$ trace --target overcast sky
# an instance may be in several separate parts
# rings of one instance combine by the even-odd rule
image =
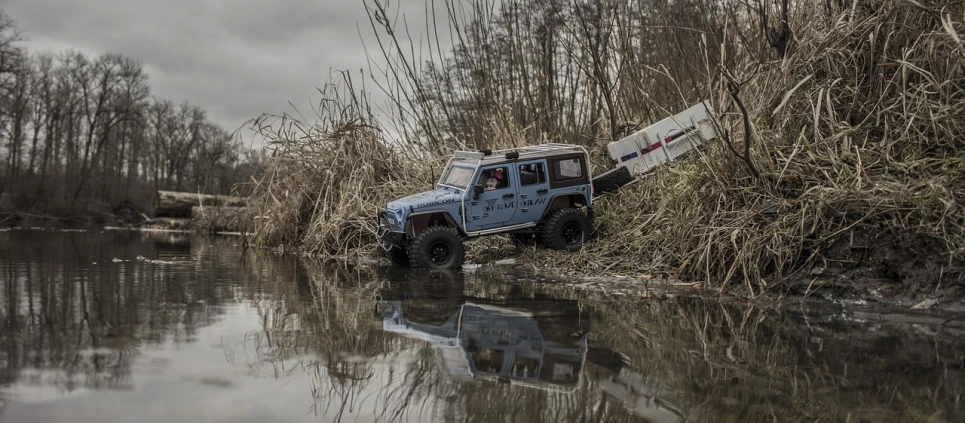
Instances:
[[[104,53],[119,53],[141,61],[147,71],[154,94],[177,103],[185,100],[206,109],[210,119],[231,131],[260,114],[291,111],[288,101],[309,112],[310,101],[317,102],[320,96],[315,88],[324,84],[332,70],[350,70],[355,73],[368,66],[360,32],[371,50],[372,31],[361,0],[0,0],[0,5],[23,29],[31,52],[78,50],[94,56]],[[406,15],[424,19],[424,0],[395,0],[393,6],[403,1]]]

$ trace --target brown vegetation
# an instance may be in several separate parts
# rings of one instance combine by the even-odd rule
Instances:
[[[755,181],[717,152],[666,170],[621,195],[655,199],[641,205],[629,200],[604,202],[610,212],[601,213],[609,238],[638,239],[639,243],[600,243],[600,252],[613,257],[639,257],[657,251],[662,262],[685,274],[727,284],[736,278],[745,280],[749,292],[762,291],[794,271],[837,259],[859,261],[862,255],[874,255],[885,239],[905,244],[905,254],[926,256],[947,266],[944,271],[951,281],[961,277],[959,261],[965,249],[964,216],[958,206],[965,192],[958,155],[965,118],[962,59],[964,51],[960,39],[962,9],[927,7],[904,1],[887,1],[846,11],[833,20],[824,19],[820,10],[799,9],[800,23],[793,52],[783,60],[768,64],[746,89],[760,144],[752,153],[764,177]],[[824,256],[831,246],[843,242],[853,251],[837,257]],[[924,240],[938,240],[938,248],[924,249]]]
[[[263,207],[247,221],[254,244],[294,246],[313,253],[344,254],[372,251],[371,219],[385,200],[428,188],[439,158],[457,147],[494,147],[559,140],[587,145],[602,159],[604,144],[634,128],[708,97],[719,111],[725,146],[713,146],[680,163],[657,170],[632,187],[597,202],[601,238],[574,256],[535,251],[539,260],[592,272],[663,272],[706,280],[723,289],[736,282],[755,295],[816,267],[859,267],[881,247],[906,246],[935,269],[933,283],[959,284],[965,244],[962,165],[959,155],[965,118],[961,4],[922,4],[905,0],[887,0],[858,4],[774,3],[708,2],[664,3],[539,1],[525,8],[512,1],[477,1],[468,9],[449,3],[440,19],[452,23],[450,33],[440,35],[439,21],[428,48],[432,60],[419,69],[416,53],[407,56],[407,38],[382,1],[366,1],[386,61],[381,86],[397,106],[392,129],[409,142],[403,146],[388,144],[365,105],[356,100],[327,103],[326,124],[284,131],[273,130],[270,169],[254,190]],[[880,260],[870,275],[895,281],[911,275]],[[447,34],[453,47],[451,56],[439,40]]]
[[[374,245],[375,214],[390,199],[430,186],[430,166],[440,164],[425,160],[427,155],[402,151],[399,146],[390,146],[368,120],[359,115],[344,115],[340,113],[357,110],[347,103],[353,90],[350,81],[326,87],[331,103],[317,111],[321,120],[317,125],[306,125],[287,116],[265,116],[255,121],[253,127],[267,140],[265,148],[270,158],[268,167],[255,183],[248,201],[243,229],[249,244],[303,250],[315,254],[336,255],[370,251]]]

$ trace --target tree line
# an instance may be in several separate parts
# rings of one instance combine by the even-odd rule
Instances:
[[[129,200],[144,209],[156,189],[227,194],[240,182],[246,182],[260,167],[260,153],[246,148],[237,137],[210,121],[201,107],[184,102],[179,104],[152,95],[148,76],[140,62],[116,53],[93,57],[74,51],[51,54],[32,54],[26,48],[22,31],[11,17],[0,9],[0,196],[20,211],[64,214],[94,211]]]
[[[459,145],[484,146],[504,133],[523,130],[525,140],[544,139],[591,145],[613,140],[705,99],[724,106],[724,112],[739,112],[728,91],[733,87],[739,95],[741,85],[765,63],[789,54],[793,38],[787,15],[796,4],[786,0],[675,0],[436,0],[427,14],[429,33],[418,35],[408,29],[422,26],[398,17],[390,1],[364,0],[378,43],[372,48],[383,55],[388,65],[376,71],[380,86],[392,100],[393,122],[406,139],[417,140],[431,151],[445,151]],[[832,1],[825,6],[829,10],[842,2]]]

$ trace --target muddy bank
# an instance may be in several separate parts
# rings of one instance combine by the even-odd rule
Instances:
[[[500,236],[469,243],[469,269],[479,266],[511,269],[552,277],[561,284],[603,295],[642,297],[653,295],[655,289],[664,292],[680,291],[689,295],[725,296],[763,303],[778,301],[800,302],[804,300],[853,306],[879,305],[904,310],[930,310],[938,312],[965,312],[965,268],[958,260],[949,262],[946,247],[929,237],[882,235],[860,235],[856,233],[824,249],[815,266],[802,269],[782,280],[750,281],[753,286],[768,285],[772,288],[764,291],[755,290],[753,296],[743,281],[723,290],[718,280],[709,281],[679,276],[666,267],[641,265],[627,271],[608,270],[588,273],[583,266],[588,261],[602,262],[597,266],[606,269],[607,257],[594,256],[594,242],[587,244],[584,252],[564,253],[529,247],[518,247]]]
[[[836,252],[823,260],[824,265],[814,267],[781,281],[769,282],[785,287],[753,296],[740,286],[721,291],[717,283],[677,277],[670,273],[656,270],[623,273],[614,271],[590,273],[580,269],[581,253],[565,253],[517,246],[499,236],[471,242],[468,246],[470,252],[465,271],[501,271],[526,274],[550,280],[556,285],[598,296],[645,298],[666,295],[694,295],[732,298],[761,304],[785,301],[795,303],[833,304],[857,307],[872,305],[884,306],[897,310],[914,310],[940,312],[965,312],[965,288],[961,263],[940,261],[941,245],[921,239],[904,241],[892,236],[874,239],[856,236],[851,243],[839,243],[829,250]],[[19,224],[0,226],[5,230],[128,230],[156,232],[204,233],[219,236],[240,237],[239,232],[225,231],[215,232],[186,225],[173,225],[164,220],[136,225],[95,225],[90,220],[28,218],[15,221]],[[369,266],[387,265],[387,260],[375,256],[344,256],[340,259]],[[295,253],[301,256],[313,256],[306,253],[288,249],[253,249],[277,253]]]
[[[835,301],[840,300],[858,303],[863,302],[877,302],[918,309],[938,309],[958,311],[965,311],[965,267],[960,260],[949,258],[948,247],[942,242],[933,238],[909,234],[903,235],[857,233],[838,241],[823,251],[821,256],[811,268],[803,270],[789,279],[787,293],[804,297],[815,296]]]

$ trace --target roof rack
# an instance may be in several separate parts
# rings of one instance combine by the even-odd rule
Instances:
[[[535,156],[544,156],[548,154],[559,153],[586,153],[586,149],[582,146],[569,144],[557,143],[547,143],[536,145],[528,146],[492,151],[490,155],[488,151],[464,151],[458,150],[454,152],[453,158],[458,159],[483,162],[490,161],[506,160],[507,158],[516,159],[523,159]]]

